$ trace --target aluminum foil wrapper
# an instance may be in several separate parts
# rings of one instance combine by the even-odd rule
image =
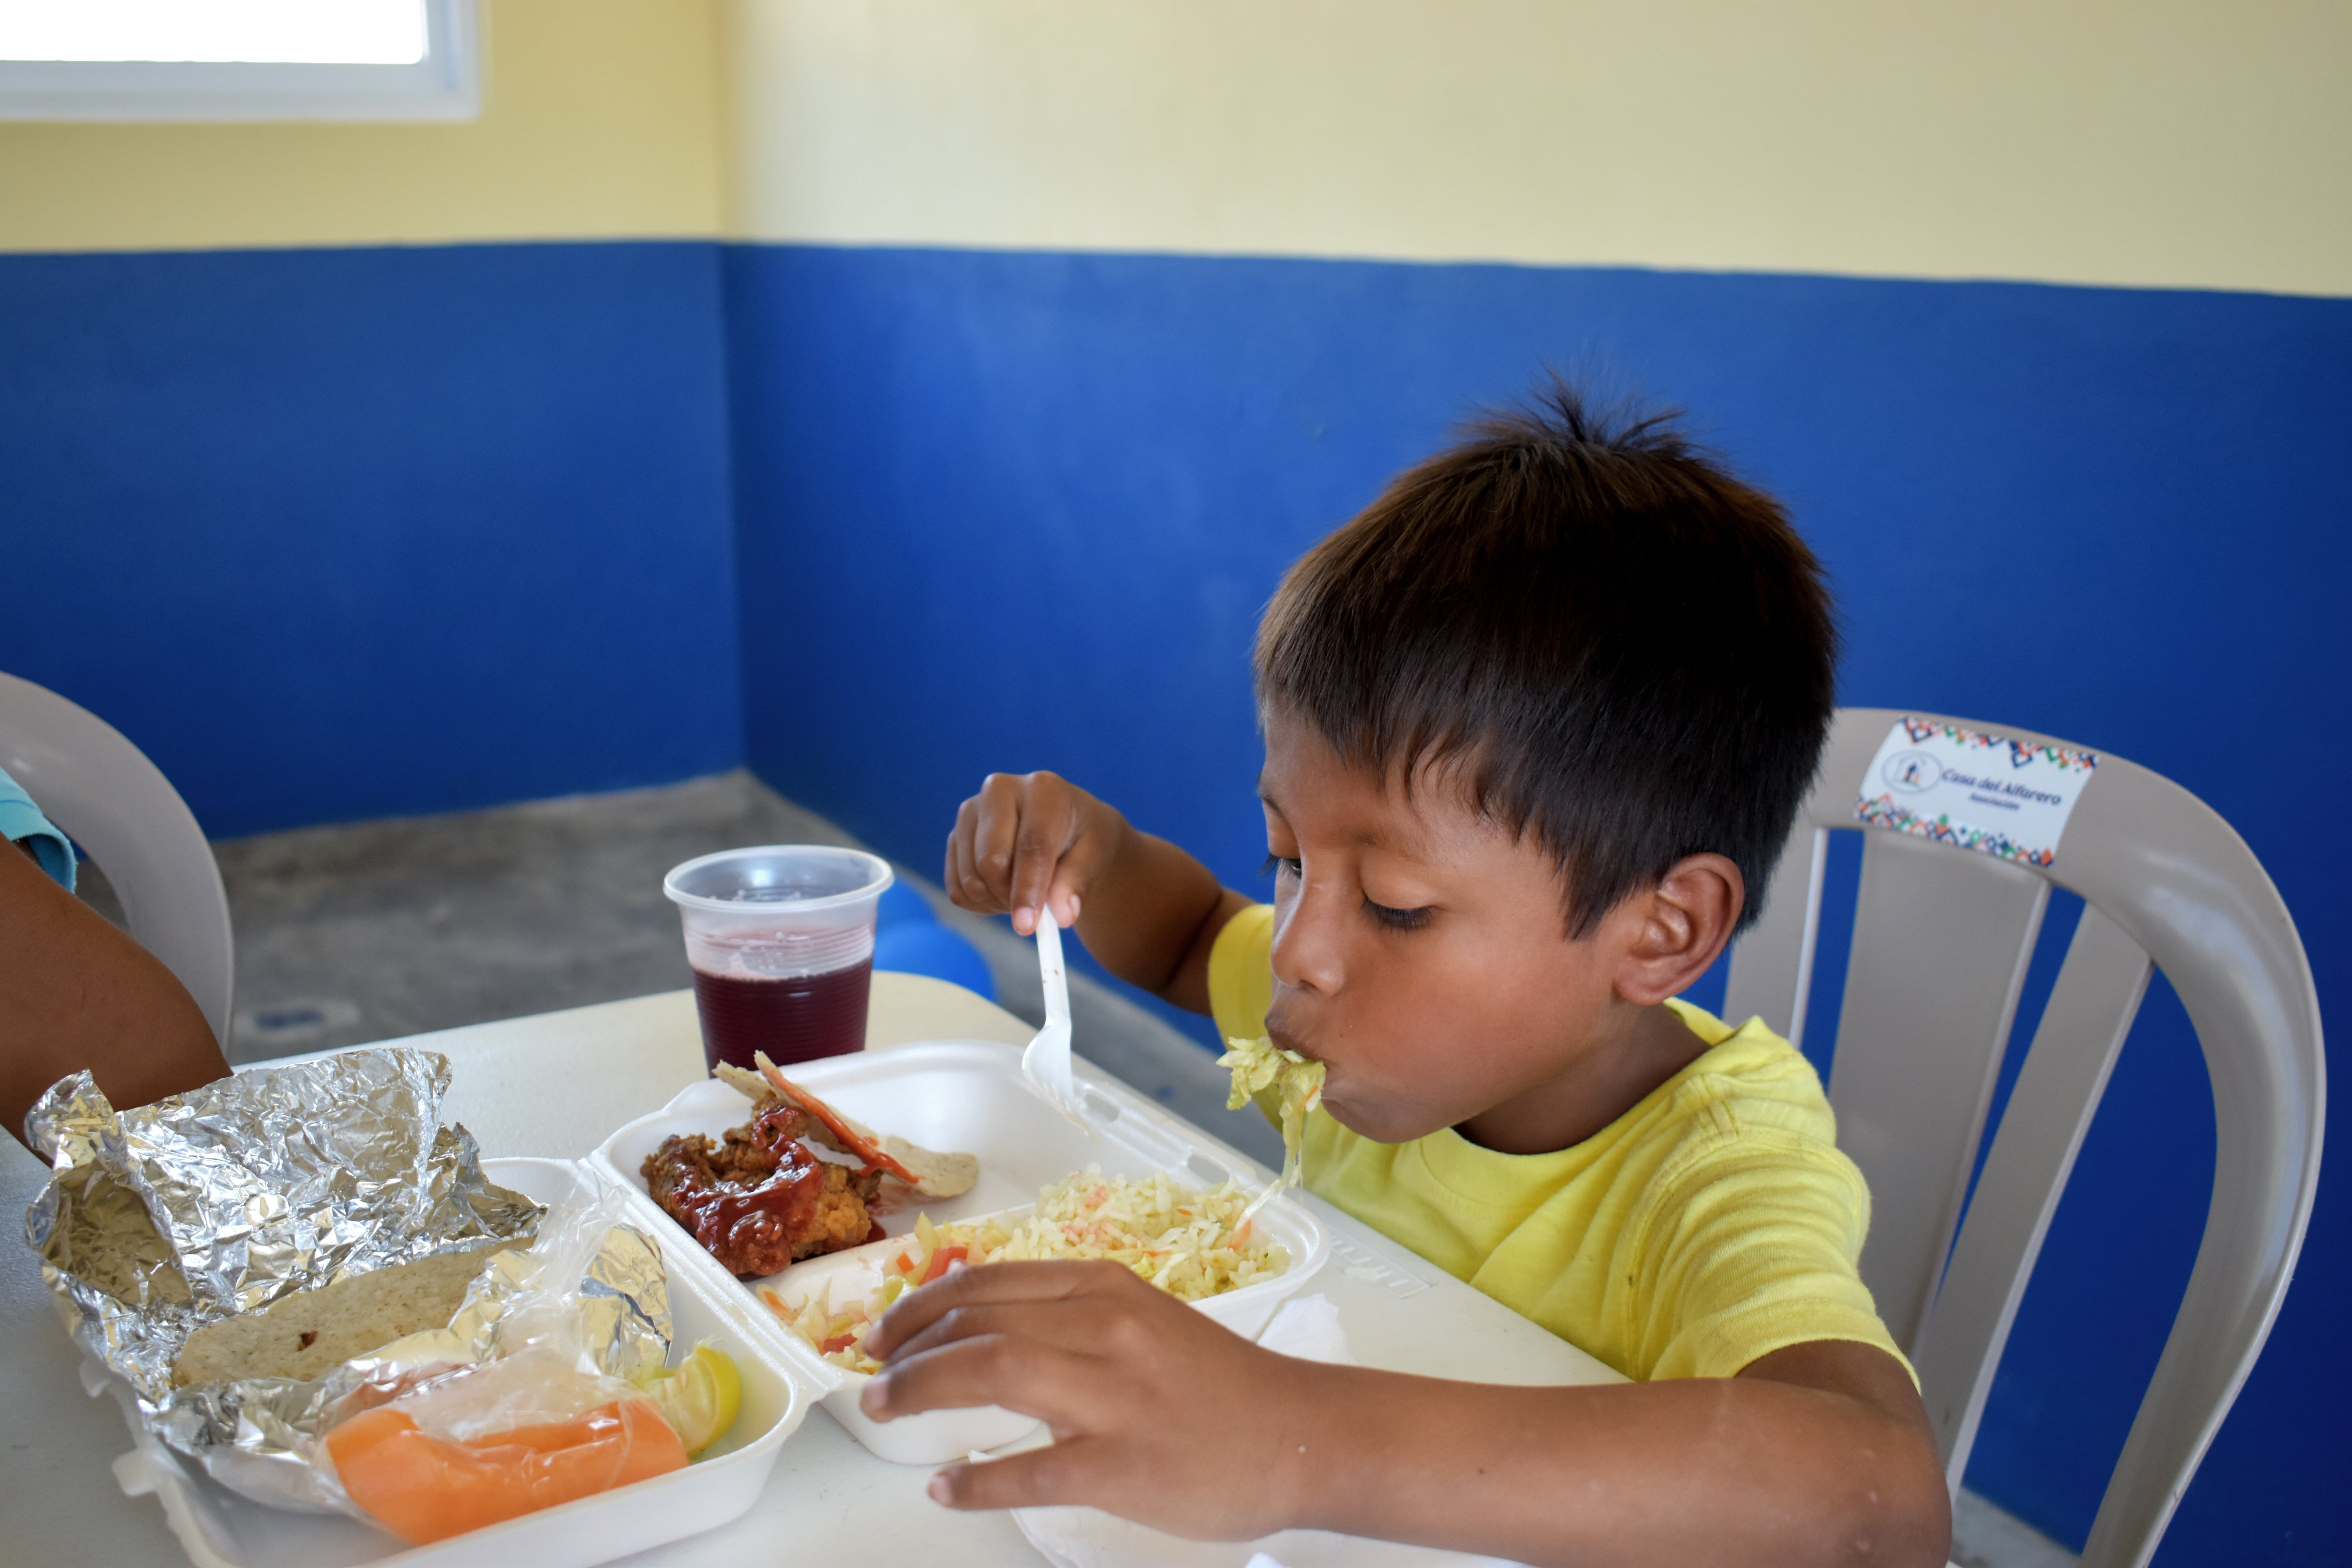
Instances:
[[[618,1377],[666,1356],[671,1328],[665,1277],[654,1242],[600,1215],[552,1265],[545,1253],[509,1252],[486,1269],[448,1330],[414,1336],[306,1383],[277,1377],[174,1389],[173,1369],[190,1335],[205,1325],[352,1276],[451,1251],[529,1247],[540,1226],[541,1206],[487,1180],[470,1133],[437,1121],[451,1073],[444,1056],[394,1047],[239,1074],[147,1107],[116,1112],[84,1072],[53,1086],[27,1119],[28,1133],[55,1173],[26,1215],[26,1234],[77,1343],[130,1385],[150,1430],[247,1495],[297,1506],[331,1505],[297,1474],[322,1415],[363,1382],[498,1353],[509,1305],[546,1296],[546,1268],[576,1269],[564,1283],[595,1361]]]
[[[446,1329],[423,1331],[344,1363],[315,1380],[256,1379],[180,1390],[152,1426],[169,1445],[199,1459],[215,1479],[248,1497],[281,1507],[319,1510],[346,1508],[320,1458],[320,1439],[352,1394],[406,1387],[446,1372],[528,1352],[552,1352],[577,1369],[626,1381],[666,1363],[675,1331],[658,1245],[645,1232],[617,1221],[620,1209],[608,1194],[607,1200],[549,1214],[532,1247],[497,1253]]]

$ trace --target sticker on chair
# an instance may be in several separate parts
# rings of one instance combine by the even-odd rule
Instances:
[[[2042,868],[2052,867],[2067,819],[2099,759],[2086,751],[2001,737],[1940,721],[1906,717],[1895,722],[1872,759],[1860,788],[1856,816],[1866,825],[1894,829]]]

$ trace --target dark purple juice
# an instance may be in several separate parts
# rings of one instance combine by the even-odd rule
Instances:
[[[864,1047],[872,965],[871,956],[853,966],[832,972],[786,979],[761,979],[692,972],[708,1065],[714,1068],[721,1060],[751,1070],[755,1052],[763,1051],[779,1065],[860,1051]]]

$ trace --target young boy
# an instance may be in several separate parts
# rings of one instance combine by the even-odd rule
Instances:
[[[1256,654],[1273,906],[1222,888],[1202,864],[1053,774],[993,775],[961,812],[947,851],[950,894],[1027,932],[1045,905],[1115,974],[1328,1066],[1323,1099],[1304,1136],[1308,1188],[1629,1375],[1622,1386],[1528,1388],[1471,1384],[1292,1360],[1256,1349],[1111,1264],[1019,1264],[965,1271],[902,1300],[871,1342],[890,1363],[866,1395],[876,1416],[996,1402],[1046,1419],[1052,1447],[935,1477],[932,1496],[960,1509],[1087,1502],[1184,1535],[1232,1539],[1311,1526],[1552,1563],[1944,1563],[1948,1505],[1930,1430],[1909,1373],[1855,1272],[1869,1203],[1810,1067],[1758,1020],[1737,1029],[1678,1001],[1752,912],[1816,764],[1832,707],[1836,632],[1817,565],[1774,501],[1727,475],[1654,419],[1612,431],[1560,389],[1541,411],[1494,418],[1409,473],[1293,568],[1264,616]]]

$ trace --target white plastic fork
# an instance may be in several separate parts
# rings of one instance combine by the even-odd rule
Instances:
[[[1080,1113],[1071,1058],[1072,1033],[1068,992],[1058,925],[1049,908],[1039,908],[1035,932],[1045,1011],[1045,1024],[1024,1049],[1022,1065],[1025,1079],[1046,1101],[1093,1139],[1097,1135]]]

